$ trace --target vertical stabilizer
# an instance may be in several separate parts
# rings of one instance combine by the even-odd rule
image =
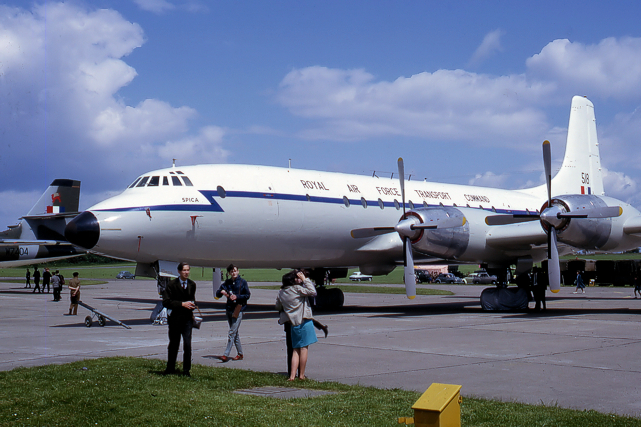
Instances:
[[[80,181],[65,179],[55,179],[50,185],[30,211],[27,216],[78,212],[80,192]]]
[[[573,96],[569,122],[566,149],[564,159],[560,170],[552,180],[552,196],[567,194],[587,194],[604,195],[604,190],[594,110],[592,102],[585,97]]]

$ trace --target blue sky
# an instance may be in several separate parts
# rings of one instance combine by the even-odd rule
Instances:
[[[179,165],[206,163],[259,164],[302,168],[362,174],[395,172],[397,157],[405,158],[407,174],[433,181],[518,188],[542,183],[541,142],[549,138],[557,166],[562,156],[572,95],[586,95],[595,105],[607,193],[641,208],[641,153],[639,149],[641,90],[641,3],[621,1],[615,7],[596,1],[537,2],[319,1],[235,1],[163,0],[39,2],[0,0],[0,198],[0,226],[13,224],[26,212],[55,177],[82,180],[81,209],[118,192],[145,171],[170,166],[174,157]]]

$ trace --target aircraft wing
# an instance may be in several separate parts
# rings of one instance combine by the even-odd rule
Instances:
[[[12,239],[0,239],[0,247],[15,246],[25,245],[38,246],[43,246],[66,245],[72,245],[68,241],[52,240],[34,240]]]

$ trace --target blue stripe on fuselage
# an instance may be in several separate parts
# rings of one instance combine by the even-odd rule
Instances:
[[[144,211],[148,208],[152,211],[186,211],[209,212],[225,212],[215,198],[221,198],[216,190],[198,190],[210,203],[210,205],[196,204],[180,204],[152,205],[110,209],[104,209],[104,211],[116,212],[135,211]],[[232,191],[227,191],[224,198],[238,198],[261,199],[281,200],[336,204],[341,205],[345,203],[343,198],[322,197],[303,195],[260,192]],[[518,210],[483,208],[483,210],[493,212],[500,214],[528,214],[537,215],[537,213],[528,211]],[[350,205],[360,206],[362,203],[362,199],[349,199]],[[366,200],[367,207],[379,207],[378,201]],[[396,207],[394,202],[384,202],[384,207]],[[428,204],[428,207],[440,207],[440,204]],[[422,204],[415,205],[414,209],[426,207]],[[455,206],[459,208],[467,208],[467,206]],[[406,203],[406,208],[410,208],[409,203]],[[482,209],[480,208],[475,208],[469,207],[473,209]],[[400,208],[402,204],[398,202]]]

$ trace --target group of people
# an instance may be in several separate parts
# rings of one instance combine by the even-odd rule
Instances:
[[[58,303],[62,299],[61,294],[63,286],[66,284],[64,276],[57,269],[52,275],[49,268],[45,268],[42,277],[42,288],[40,285],[40,280],[41,276],[38,268],[35,268],[33,275],[34,283],[33,293],[45,293],[46,287],[46,293],[53,292],[53,301]],[[70,291],[71,304],[69,310],[69,315],[77,315],[77,310],[80,293],[80,286],[79,273],[74,271],[73,278],[68,282],[68,287]],[[26,281],[25,288],[31,288],[31,274],[28,268],[25,277]]]
[[[305,379],[305,373],[309,346],[317,341],[314,327],[323,331],[327,337],[328,327],[313,319],[309,297],[316,297],[316,288],[304,270],[294,270],[282,276],[282,285],[276,301],[276,308],[279,312],[279,323],[283,325],[286,333],[288,380]],[[194,312],[197,308],[196,299],[196,283],[189,278],[190,266],[185,263],[180,263],[177,268],[179,277],[169,282],[162,293],[162,304],[167,310],[168,331],[169,339],[167,363],[164,375],[176,374],[176,362],[181,339],[183,343],[183,366],[182,375],[190,377],[192,349],[191,343],[194,324]],[[225,311],[229,327],[227,345],[223,355],[218,358],[224,363],[230,360],[243,360],[244,356],[239,333],[239,328],[251,294],[246,280],[241,277],[237,266],[232,264],[227,267],[228,279],[223,282],[215,294],[216,299],[227,297]],[[237,355],[232,358],[230,353],[235,346]]]

